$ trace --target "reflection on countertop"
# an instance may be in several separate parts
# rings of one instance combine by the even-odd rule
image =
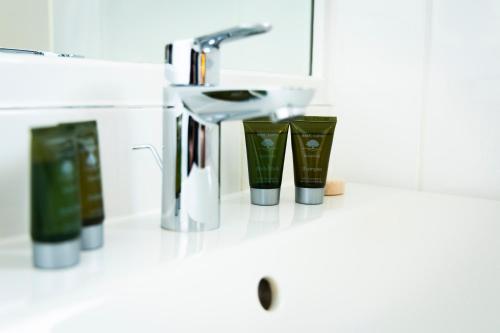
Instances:
[[[64,294],[85,287],[92,287],[112,281],[124,275],[131,277],[136,273],[140,274],[145,270],[167,265],[172,265],[194,255],[202,255],[214,250],[236,245],[244,241],[248,241],[321,219],[327,210],[330,214],[360,203],[364,200],[372,201],[374,197],[369,191],[378,191],[373,186],[353,185],[362,189],[357,195],[347,200],[342,196],[336,197],[326,197],[324,205],[303,205],[294,203],[293,187],[289,186],[282,189],[280,204],[275,206],[263,206],[251,205],[248,191],[223,196],[221,211],[221,227],[214,231],[181,233],[161,229],[159,212],[123,218],[105,222],[105,244],[102,250],[82,252],[81,262],[78,266],[66,269],[54,270],[37,270],[32,267],[31,256],[31,243],[28,236],[0,240],[0,318],[6,314],[3,310],[7,304],[21,304],[35,300]]]
[[[0,240],[0,323],[2,317],[11,315],[14,308],[21,311],[27,304],[40,301],[50,302],[60,296],[72,295],[91,288],[98,290],[122,278],[130,279],[147,271],[168,265],[174,265],[192,256],[200,256],[215,250],[237,245],[244,241],[250,241],[278,232],[284,232],[289,228],[315,220],[320,217],[323,211],[332,208],[343,208],[335,203],[343,198],[327,198],[324,205],[312,206],[295,204],[292,187],[284,187],[280,204],[275,206],[261,206],[251,205],[248,191],[223,196],[221,211],[221,227],[214,231],[181,233],[161,229],[159,212],[123,218],[105,222],[105,246],[99,250],[82,252],[80,265],[71,268],[55,270],[40,270],[32,268],[31,243],[28,236]]]

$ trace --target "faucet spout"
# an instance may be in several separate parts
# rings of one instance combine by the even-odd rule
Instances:
[[[207,122],[216,123],[229,120],[243,120],[265,116],[269,116],[274,120],[282,120],[295,117],[304,114],[305,109],[313,97],[314,89],[289,88],[285,87],[259,88],[250,88],[250,89],[227,87],[214,87],[176,86],[171,88],[179,95],[183,106],[192,113]]]
[[[219,84],[220,74],[220,44],[238,40],[267,32],[271,30],[271,25],[266,23],[259,24],[238,26],[190,39],[175,41],[166,45],[165,49],[166,79],[173,85],[198,85],[213,86]]]

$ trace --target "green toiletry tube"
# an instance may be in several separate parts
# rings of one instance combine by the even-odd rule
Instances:
[[[258,118],[250,120],[244,121],[244,125],[247,155],[249,180],[251,191],[251,203],[257,205],[269,206],[270,205],[277,205],[279,202],[285,153],[289,126],[288,122],[276,122],[274,123],[267,118]]]
[[[324,192],[332,143],[337,119],[336,117],[305,116],[291,121],[291,135],[293,156],[295,183],[295,202],[303,204],[321,204],[323,201]]]
[[[100,164],[100,160],[98,136],[97,125],[96,121],[88,121],[75,123],[61,124],[60,126],[73,132],[77,149],[79,172],[80,194],[81,218],[82,229],[81,238],[81,246],[82,250],[91,250],[101,248],[104,242],[103,230],[104,210]]]
[[[35,267],[49,269],[69,267],[78,263],[80,258],[80,235],[81,231],[80,208],[80,196],[77,151],[72,132],[67,129],[59,127],[48,127],[31,129],[31,235],[33,242],[33,262]]]

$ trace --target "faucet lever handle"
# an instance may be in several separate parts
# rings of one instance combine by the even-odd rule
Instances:
[[[251,36],[264,33],[270,31],[272,27],[269,23],[260,23],[259,24],[249,25],[243,25],[237,26],[216,32],[206,35],[195,38],[195,42],[199,44],[203,50],[214,48],[218,48],[222,42],[226,42],[233,41],[245,38]]]
[[[190,39],[171,42],[165,46],[165,75],[168,81],[173,85],[200,85],[213,86],[219,84],[220,74],[220,56],[219,47],[221,43],[245,38],[250,36],[267,32],[271,29],[271,25],[266,23],[238,26],[224,30]]]

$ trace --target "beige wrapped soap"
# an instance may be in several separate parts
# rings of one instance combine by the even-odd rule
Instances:
[[[326,196],[333,196],[340,195],[344,194],[345,190],[345,182],[341,180],[331,180],[326,182],[326,184],[324,194]]]

